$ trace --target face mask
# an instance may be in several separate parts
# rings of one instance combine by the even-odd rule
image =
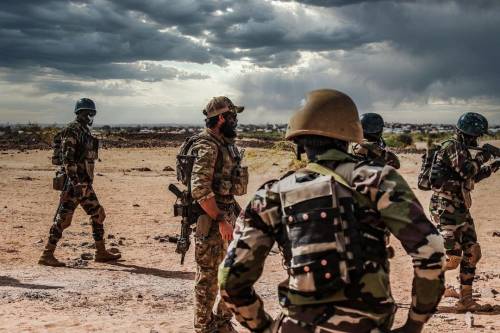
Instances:
[[[88,126],[92,126],[93,124],[94,119],[95,115],[96,114],[91,115],[90,113],[87,117],[88,121]]]

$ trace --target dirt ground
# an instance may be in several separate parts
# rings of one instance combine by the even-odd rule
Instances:
[[[164,236],[178,234],[178,220],[172,216],[173,195],[167,191],[167,185],[176,180],[174,171],[163,171],[166,166],[174,167],[176,148],[156,148],[152,149],[108,149],[101,152],[102,162],[97,164],[95,188],[99,198],[107,213],[105,224],[108,245],[119,248],[124,258],[115,264],[104,264],[80,259],[83,253],[93,254],[91,228],[83,211],[79,207],[71,225],[64,235],[55,254],[71,266],[66,268],[47,268],[36,264],[47,238],[59,194],[50,188],[53,168],[50,164],[49,151],[0,151],[0,332],[192,332],[194,265],[192,247],[186,258],[185,266],[180,266],[180,257],[174,253],[175,244],[164,241]],[[499,229],[500,173],[475,187],[473,211],[484,256],[478,267],[479,276],[475,289],[480,300],[498,306],[500,302],[500,251],[494,232]],[[492,332],[500,330],[499,313],[474,315],[474,328],[467,328],[464,314],[456,314],[450,309],[455,299],[444,299],[439,310],[426,327],[425,332],[441,331],[446,332]],[[259,149],[247,149],[247,162],[252,172],[249,193],[253,192],[264,180],[278,176],[286,170],[291,160],[290,153]],[[397,240],[393,240],[397,255],[392,261],[392,281],[394,297],[401,306],[396,317],[396,326],[404,322],[410,298],[412,272],[411,263]],[[267,259],[265,271],[256,288],[265,301],[267,311],[274,315],[279,314],[275,286],[285,276],[279,255],[273,254]],[[414,189],[420,162],[419,155],[402,155],[402,173]],[[416,191],[424,206],[428,206],[430,193]],[[456,271],[447,275],[449,282],[457,286]],[[133,169],[148,168],[152,171],[141,171]],[[247,198],[239,198],[243,205]]]

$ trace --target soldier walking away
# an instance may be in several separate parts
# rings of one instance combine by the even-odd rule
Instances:
[[[469,112],[462,115],[458,121],[455,134],[452,139],[444,141],[435,156],[430,176],[430,182],[433,193],[430,204],[430,212],[433,220],[437,225],[445,241],[446,255],[446,270],[452,270],[460,266],[460,291],[459,300],[456,305],[457,311],[483,311],[488,309],[489,305],[480,305],[472,297],[472,286],[475,275],[476,266],[481,257],[481,249],[477,239],[474,222],[469,210],[471,206],[471,192],[474,188],[474,184],[488,177],[498,169],[498,162],[488,165],[484,164],[492,157],[490,151],[486,149],[481,150],[473,158],[468,148],[478,147],[478,138],[487,133],[488,125],[486,118],[477,113]],[[451,286],[445,294],[452,294]]]
[[[365,113],[360,116],[360,120],[362,125],[364,139],[362,143],[354,143],[352,146],[352,150],[354,155],[370,160],[375,161],[378,163],[387,164],[397,169],[400,169],[400,162],[397,156],[392,152],[387,149],[386,144],[382,136],[384,125],[384,120],[378,113]]]
[[[191,146],[188,151],[188,155],[195,155],[190,181],[192,199],[199,203],[203,211],[201,216],[197,218],[195,236],[195,259],[197,266],[195,285],[195,311],[194,326],[196,332],[236,332],[231,323],[232,314],[218,296],[217,279],[218,266],[224,258],[228,242],[232,239],[234,223],[240,208],[234,197],[246,194],[248,179],[248,169],[241,166],[242,155],[237,148],[235,144],[237,121],[237,114],[243,111],[244,107],[240,106],[235,106],[229,98],[221,96],[212,98],[203,111],[205,117],[206,128],[202,133],[187,141],[192,141]]]
[[[98,140],[92,136],[89,128],[92,124],[96,111],[94,102],[87,98],[82,98],[76,102],[75,108],[76,120],[67,125],[64,129],[55,136],[54,143],[54,154],[52,158],[52,164],[60,166],[53,181],[54,189],[61,191],[60,200],[49,235],[48,241],[38,263],[42,265],[60,267],[66,264],[54,258],[54,252],[64,230],[70,226],[74,212],[78,205],[81,205],[85,212],[89,215],[96,247],[95,261],[102,262],[119,259],[121,255],[108,252],[105,248],[103,223],[105,218],[105,212],[98,200],[93,188],[94,168],[95,161],[98,157]]]
[[[387,229],[400,240],[405,250],[413,259],[414,274],[411,306],[405,324],[392,332],[421,332],[425,323],[435,311],[444,290],[444,251],[443,240],[438,231],[426,217],[423,208],[406,182],[393,167],[374,165],[347,153],[349,142],[363,142],[362,129],[355,104],[347,95],[335,90],[324,89],[309,92],[305,105],[290,118],[286,138],[295,142],[299,151],[305,151],[309,161],[307,167],[285,175],[279,180],[269,181],[258,190],[238,218],[235,230],[235,238],[230,245],[225,259],[219,270],[219,279],[221,295],[240,323],[253,332],[311,333],[316,332],[387,332],[391,328],[396,308],[391,292],[389,277],[389,268],[384,237]],[[264,262],[275,242],[279,245],[288,277],[278,287],[278,298],[284,312],[274,323],[253,287],[262,273]]]

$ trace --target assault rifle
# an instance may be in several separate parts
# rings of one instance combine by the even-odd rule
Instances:
[[[470,147],[472,146],[467,147],[468,149],[482,151],[488,152],[495,158],[499,158],[500,156],[500,148],[497,147],[490,144],[484,144],[483,146],[479,147]]]
[[[181,224],[181,231],[180,236],[177,241],[175,253],[181,254],[181,265],[183,265],[186,253],[189,249],[191,241],[190,240],[190,236],[192,232],[191,225],[196,223],[199,215],[201,207],[193,201],[189,191],[181,191],[175,184],[170,184],[168,188],[177,198],[177,199],[174,205],[174,217],[180,216],[182,217]]]
[[[468,149],[476,150],[481,151],[485,151],[491,154],[494,158],[493,162],[490,165],[493,172],[496,172],[500,167],[500,148],[497,147],[490,144],[485,144],[481,147],[468,147]]]

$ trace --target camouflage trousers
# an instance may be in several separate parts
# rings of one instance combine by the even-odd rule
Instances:
[[[445,241],[446,254],[449,262],[453,257],[458,259],[455,263],[451,263],[451,267],[447,269],[453,269],[460,264],[460,283],[463,285],[472,285],[475,274],[477,263],[481,257],[480,248],[477,239],[474,222],[468,208],[466,208],[465,203],[460,198],[444,197],[436,194],[431,197],[430,210],[431,215]]]
[[[218,324],[231,320],[232,314],[218,294],[218,268],[225,256],[227,248],[227,244],[222,239],[218,229],[218,224],[210,219],[206,214],[199,218],[196,229],[195,240],[195,260],[197,265],[195,283],[195,310],[194,327],[196,332],[200,333],[217,332],[216,328]]]
[[[360,309],[357,309],[356,304],[359,301],[352,301],[312,307],[304,307],[300,313],[295,313],[291,316],[283,315],[273,324],[278,327],[272,332],[285,333],[314,333],[341,332],[364,333],[370,333],[389,332],[393,322],[395,310],[393,304],[375,315],[372,308],[366,309],[366,312],[362,310],[368,306],[359,303]]]
[[[55,246],[62,236],[63,231],[71,225],[73,215],[78,205],[81,205],[84,210],[90,217],[90,221],[92,228],[93,237],[95,241],[99,241],[103,239],[104,233],[103,223],[105,218],[105,213],[104,209],[100,204],[92,185],[89,185],[85,187],[80,196],[76,195],[73,187],[71,186],[66,190],[61,192],[59,204],[55,215],[52,227],[50,228],[49,237],[49,242]]]

